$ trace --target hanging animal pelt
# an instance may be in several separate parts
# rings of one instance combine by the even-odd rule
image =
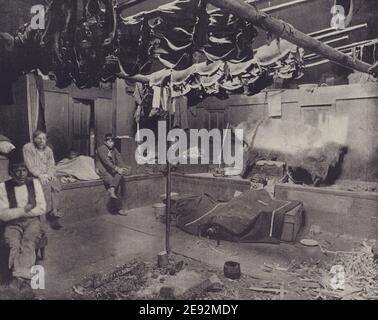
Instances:
[[[243,178],[248,178],[255,163],[260,160],[272,160],[285,162],[287,167],[288,174],[293,181],[297,183],[311,184],[316,186],[322,183],[332,184],[338,176],[343,157],[347,150],[345,145],[337,141],[330,139],[328,134],[315,127],[296,122],[286,121],[279,119],[268,119],[261,121],[249,121],[241,123],[237,128],[244,130],[244,142],[247,147],[244,154],[244,166],[242,174]]]
[[[53,0],[47,5],[46,16],[46,30],[34,29],[30,23],[21,27],[15,35],[0,33],[0,80],[12,81],[21,75],[37,69],[44,74],[55,78],[57,87],[66,87],[73,82],[80,88],[97,86],[101,80],[105,81],[115,77],[117,69],[114,57],[114,49],[117,23],[114,0]],[[82,8],[79,13],[79,2]]]
[[[147,12],[142,12],[135,16],[127,18],[127,10],[115,0],[51,0],[46,7],[46,30],[34,29],[30,23],[22,26],[15,35],[0,33],[0,83],[12,82],[20,75],[37,70],[50,78],[54,78],[58,87],[63,88],[73,83],[80,88],[96,87],[101,82],[113,81],[120,74],[128,76],[151,73],[152,59],[158,60],[166,67],[176,70],[186,69],[192,65],[194,52],[201,51],[211,61],[220,60],[237,62],[252,59],[253,55],[252,44],[257,32],[253,25],[245,20],[219,10],[207,12],[207,0],[177,0]]]

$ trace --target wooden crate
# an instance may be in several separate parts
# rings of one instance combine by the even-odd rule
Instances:
[[[282,177],[284,176],[286,169],[286,164],[283,162],[260,160],[262,161],[257,161],[257,162],[253,168],[251,173],[254,175],[258,174],[267,178]]]
[[[281,238],[282,241],[290,242],[294,242],[303,225],[304,220],[304,216],[303,205],[301,204],[299,205],[293,209],[285,213],[283,228],[283,230]]]

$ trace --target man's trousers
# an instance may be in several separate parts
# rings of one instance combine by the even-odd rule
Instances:
[[[31,218],[22,218],[7,223],[5,227],[5,231],[4,235],[5,241],[8,246],[10,251],[9,258],[9,268],[14,270],[12,273],[14,277],[19,277],[27,279],[31,279],[31,269],[35,264],[36,259],[35,252],[35,243],[40,236],[42,231],[40,219],[39,217],[35,217]]]
[[[103,180],[104,184],[107,189],[111,188],[115,188],[117,191],[119,187],[122,180],[123,176],[119,174],[115,174],[113,177],[111,174],[107,173],[103,173],[99,174],[99,175],[102,180]]]

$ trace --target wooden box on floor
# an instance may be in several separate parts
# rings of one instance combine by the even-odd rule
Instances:
[[[262,161],[257,161],[255,165],[252,169],[252,174],[254,175],[256,174],[264,176],[268,178],[279,177],[283,177],[285,173],[286,168],[286,164],[283,162],[274,161],[260,160]]]
[[[296,239],[303,225],[304,221],[304,216],[303,205],[301,204],[286,213],[285,214],[283,228],[281,239],[283,241],[288,242],[292,242],[296,241]]]

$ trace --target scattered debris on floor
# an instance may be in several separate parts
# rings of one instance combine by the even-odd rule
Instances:
[[[317,235],[321,234],[322,233],[321,228],[320,226],[316,225],[311,225],[310,230],[310,234]]]
[[[113,272],[102,274],[94,274],[86,276],[81,282],[73,287],[74,298],[79,299],[113,300],[128,299],[130,294],[131,293],[141,288],[145,280],[145,278],[148,268],[146,263],[136,260],[134,260],[118,268]]]
[[[378,264],[378,244],[374,246],[372,250],[373,252],[374,257],[373,257],[375,262],[377,262]]]
[[[355,300],[378,299],[378,264],[374,262],[372,248],[364,242],[359,250],[351,251],[331,251],[322,249],[323,253],[330,258],[326,260],[310,263],[305,263],[297,264],[293,261],[290,268],[287,269],[286,273],[297,277],[288,283],[288,288],[297,288],[293,291],[302,299],[343,300]]]
[[[198,261],[184,257],[175,255],[170,255],[169,260],[170,264],[165,267],[159,268],[156,263],[143,262],[135,260],[117,269],[113,272],[106,274],[100,274],[88,275],[78,284],[72,288],[72,299],[79,299],[101,300],[114,299],[119,300],[130,299],[150,299],[154,300],[169,299],[255,299],[270,299],[265,292],[254,292],[248,289],[253,283],[254,279],[243,274],[239,280],[231,280],[224,277],[222,270],[217,270]]]
[[[143,299],[162,300],[166,299],[223,300],[290,300],[294,299],[305,300],[359,300],[378,299],[378,263],[374,262],[373,247],[365,241],[358,250],[348,251],[332,251],[319,247],[323,258],[298,261],[293,260],[288,267],[264,263],[260,268],[267,273],[268,278],[254,277],[243,274],[243,266],[239,266],[241,270],[241,278],[233,280],[225,277],[224,271],[207,265],[202,262],[178,255],[169,255],[168,263],[159,268],[157,261],[149,262],[134,260],[110,273],[89,275],[77,285],[73,287],[73,299],[113,299]]]

